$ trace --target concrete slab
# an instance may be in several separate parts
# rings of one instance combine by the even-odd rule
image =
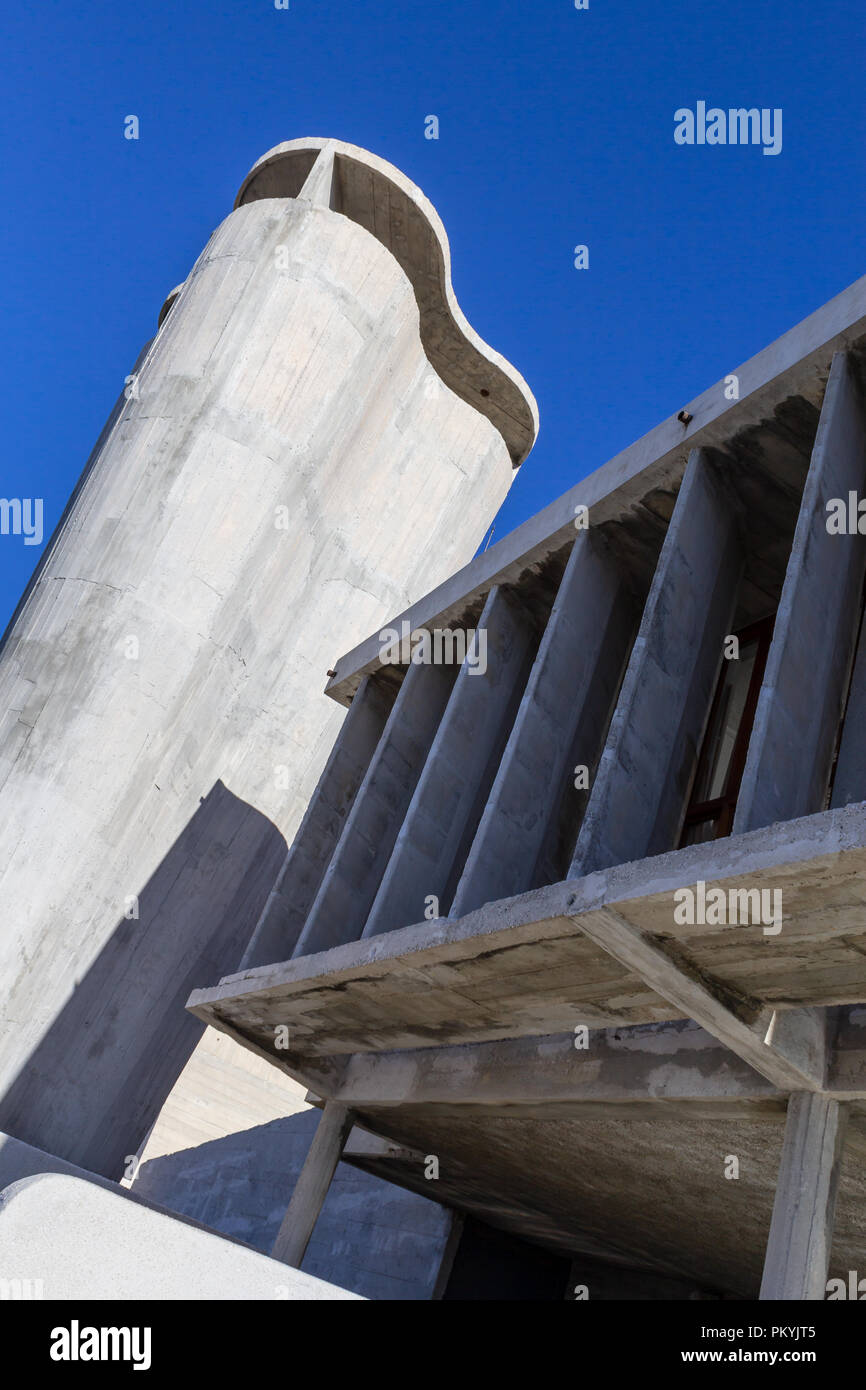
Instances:
[[[581,920],[600,919],[609,908],[669,951],[674,947],[720,993],[754,1009],[855,1004],[866,998],[866,802],[608,870],[492,904],[455,921],[428,922],[313,956],[227,978],[213,989],[195,991],[187,1005],[197,1016],[273,1057],[274,1023],[291,1022],[297,1054],[323,1059],[357,1051],[446,1045],[571,1031],[578,1022],[595,1027],[658,1022],[686,1015],[583,934]],[[725,890],[756,889],[783,894],[781,931],[768,935],[761,924],[690,924],[675,921],[675,891],[699,881]]]

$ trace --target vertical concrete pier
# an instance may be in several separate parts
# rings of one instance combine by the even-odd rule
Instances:
[[[729,632],[743,559],[735,497],[702,450],[693,450],[678,494],[575,851],[570,877],[576,877],[669,849],[674,844],[692,770],[708,716],[714,683],[722,660],[724,635]]]
[[[858,534],[836,534],[828,529],[828,502],[839,498],[847,508],[850,492],[862,498],[866,474],[866,410],[855,364],[847,353],[837,353],[833,360],[768,659],[734,822],[734,832],[743,832],[822,809],[829,782],[839,722],[843,708],[860,617],[866,559],[866,538]],[[847,722],[843,783],[859,740],[857,716]],[[862,714],[855,697],[854,710]]]
[[[361,935],[457,674],[454,667],[413,665],[407,671],[387,723],[311,910],[295,951],[298,957],[358,939]]]
[[[761,1300],[823,1300],[830,1256],[841,1157],[847,1121],[847,1108],[828,1096],[815,1093],[796,1092],[790,1097],[780,1166],[760,1296]]]
[[[463,663],[362,934],[367,938],[422,919],[425,914],[425,901],[430,895],[439,899],[439,914],[444,917],[467,844],[475,829],[473,814],[479,816],[515,713],[532,641],[531,625],[519,606],[498,586],[492,589],[478,623],[477,636],[484,639],[476,654],[486,651],[486,669],[467,660]]]
[[[574,778],[574,763],[578,761],[594,774],[633,631],[633,618],[623,577],[611,555],[586,531],[576,538],[509,740],[456,893],[450,915],[458,917],[492,900],[523,892],[534,885],[534,872],[567,784]]]
[[[388,691],[372,678],[364,678],[345,718],[331,754],[241,962],[239,969],[247,969],[291,956],[319,890],[381,736],[391,707]]]

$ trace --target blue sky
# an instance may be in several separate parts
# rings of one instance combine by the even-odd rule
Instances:
[[[540,402],[542,434],[496,521],[496,540],[866,271],[864,187],[866,19],[862,3],[748,0],[699,7],[693,0],[591,0],[585,11],[566,0],[291,0],[287,11],[268,0],[47,3],[4,7],[2,129],[5,195],[2,367],[6,403],[0,496],[44,498],[46,540],[170,288],[184,278],[256,157],[283,139],[329,134],[369,148],[406,171],[438,207],[451,241],[455,290],[473,327],[523,372]],[[758,146],[676,146],[673,113],[702,99],[710,105],[782,108],[783,149],[766,157]],[[0,627],[6,622],[41,551],[18,536],[0,537]],[[140,140],[122,136],[127,114],[140,117]],[[574,269],[575,245],[589,246],[589,270]],[[428,114],[440,119],[439,141],[423,138]]]

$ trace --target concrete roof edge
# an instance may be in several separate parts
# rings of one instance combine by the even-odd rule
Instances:
[[[185,280],[174,287],[166,297],[164,301],[158,316],[157,327],[160,328],[168,314],[173,307],[175,302],[185,285]]]
[[[400,614],[388,619],[389,627],[407,620],[412,629],[445,625],[476,596],[480,599],[495,583],[514,582],[520,573],[568,543],[574,533],[574,508],[579,504],[598,509],[595,520],[608,520],[652,487],[681,473],[691,448],[721,446],[739,432],[766,419],[787,397],[821,387],[834,353],[866,337],[866,279],[865,275],[730,373],[739,379],[739,400],[725,399],[726,376],[683,407],[692,418],[685,426],[676,415],[668,418],[515,529]],[[361,677],[379,669],[382,645],[376,632],[332,663],[336,673],[324,691],[339,703],[348,704]]]
[[[501,933],[534,928],[541,922],[579,918],[581,914],[670,893],[703,879],[708,887],[727,882],[736,887],[748,876],[820,861],[831,862],[846,854],[863,854],[866,849],[866,802],[859,802],[699,845],[693,845],[594,872],[580,879],[568,879],[485,905],[459,918],[440,918],[407,925],[371,938],[363,938],[309,955],[248,969],[222,978],[217,985],[193,990],[185,1007],[206,1023],[215,1024],[222,1000],[292,988],[303,991],[312,981],[327,978],[329,983],[363,972],[369,980],[387,972],[393,964],[454,943],[487,941]]]
[[[387,180],[423,214],[429,226],[439,257],[439,288],[445,309],[458,333],[473,352],[502,374],[512,389],[512,404],[523,404],[527,417],[520,425],[521,434],[529,439],[528,445],[518,447],[506,437],[516,468],[531,450],[539,429],[539,411],[534,395],[520,372],[502,355],[485,342],[469,323],[459,305],[452,285],[450,244],[443,224],[433,205],[420,188],[397,167],[367,150],[354,144],[326,137],[303,137],[276,145],[257,160],[244,179],[235,201],[235,210],[244,204],[251,184],[264,168],[274,165],[290,156],[310,151],[328,151],[364,165]],[[490,414],[493,405],[472,398],[471,404],[482,414]],[[411,272],[404,264],[403,268],[412,280]]]

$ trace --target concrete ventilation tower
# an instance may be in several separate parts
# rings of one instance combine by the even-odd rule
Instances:
[[[229,215],[163,310],[157,336],[144,350],[5,637],[0,655],[0,978],[3,992],[0,1129],[109,1178],[120,1178],[191,1052],[201,1027],[183,1009],[192,987],[237,968],[334,741],[344,711],[320,695],[334,657],[470,560],[536,435],[536,405],[521,376],[470,329],[453,296],[446,235],[432,206],[400,171],[361,149],[333,140],[305,139],[279,145],[253,166]],[[348,715],[376,741],[387,711],[370,700]]]

